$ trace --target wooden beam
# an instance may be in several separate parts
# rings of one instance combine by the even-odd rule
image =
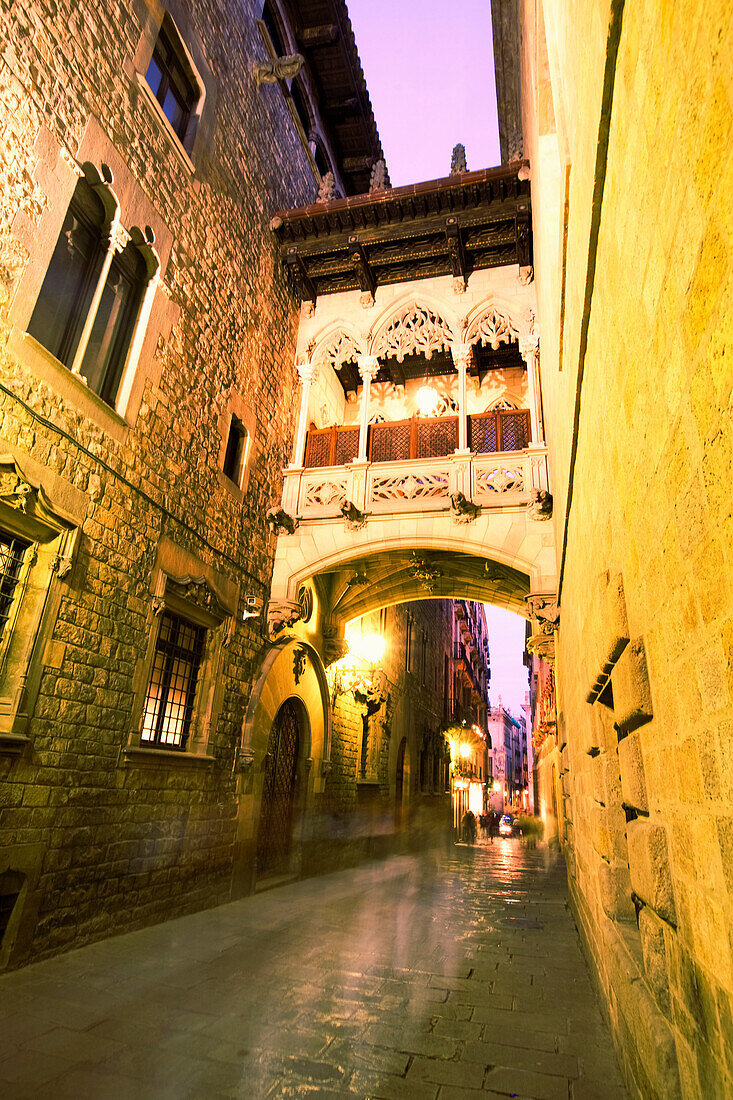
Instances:
[[[326,117],[334,119],[344,119],[354,117],[360,114],[361,109],[359,101],[355,96],[343,99],[326,102],[321,105],[321,111]]]
[[[448,252],[453,278],[461,278],[467,283],[469,273],[457,218],[454,216],[447,218],[445,228],[448,248]]]
[[[299,44],[306,48],[315,48],[333,44],[339,40],[340,34],[339,29],[337,24],[330,23],[304,28],[298,33],[298,38]]]
[[[529,211],[526,209],[517,211],[516,221],[517,243],[517,261],[520,268],[532,266],[532,260],[530,218]]]
[[[287,248],[286,259],[286,266],[292,276],[302,300],[315,303],[317,295],[315,287],[308,274],[302,257],[295,246]]]
[[[364,293],[369,293],[374,297],[376,286],[376,280],[370,266],[364,249],[356,235],[352,235],[348,237],[349,256],[350,262],[358,280],[360,288]]]

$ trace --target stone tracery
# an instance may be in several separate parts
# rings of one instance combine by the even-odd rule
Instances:
[[[428,306],[412,301],[405,305],[371,338],[371,353],[378,356],[395,358],[401,363],[408,354],[424,354],[428,360],[435,353],[449,349],[454,338],[450,325],[437,311]]]

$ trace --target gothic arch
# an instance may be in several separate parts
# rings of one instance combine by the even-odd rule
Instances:
[[[369,338],[369,354],[379,357],[394,357],[401,363],[407,354],[421,353],[430,359],[434,352],[450,349],[456,338],[454,326],[447,320],[442,306],[423,297],[419,299],[411,297],[394,306],[375,323]]]
[[[530,338],[534,320],[533,313],[518,305],[511,305],[496,298],[491,298],[474,307],[464,321],[462,334],[463,342],[470,344],[487,344],[496,349],[502,343],[507,344],[515,340],[521,342]]]
[[[330,366],[337,371],[344,363],[354,360],[363,353],[363,343],[360,337],[348,325],[338,322],[331,325],[312,341],[311,361],[318,366]]]

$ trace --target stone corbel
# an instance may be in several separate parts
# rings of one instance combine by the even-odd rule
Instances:
[[[531,654],[545,660],[552,666],[554,665],[555,653],[555,645],[553,636],[543,633],[532,635],[526,644],[527,651]]]
[[[450,493],[451,511],[452,518],[454,523],[462,524],[466,524],[474,521],[479,513],[480,509],[461,492]]]
[[[258,88],[264,83],[272,84],[282,80],[290,80],[295,78],[301,70],[305,60],[302,54],[296,54],[289,55],[255,63],[253,67],[253,74]]]
[[[551,636],[559,627],[559,608],[556,594],[531,593],[525,599],[530,618],[536,621],[541,634]]]
[[[330,776],[333,770],[333,764],[331,760],[323,760],[321,766],[321,774],[324,779]]]
[[[341,514],[344,516],[346,529],[354,531],[361,529],[366,523],[366,514],[359,509],[352,501],[346,501],[341,507]]]
[[[298,524],[296,520],[285,512],[281,507],[279,509],[276,505],[270,507],[266,514],[266,520],[268,528],[271,534],[278,536],[284,534],[293,534]]]
[[[255,755],[254,750],[248,747],[239,746],[237,749],[234,762],[234,772],[237,774],[243,774],[252,767],[255,759]]]
[[[283,631],[291,628],[297,620],[301,618],[302,610],[300,605],[297,601],[283,600],[269,600],[266,613],[268,637],[270,641],[274,641]]]

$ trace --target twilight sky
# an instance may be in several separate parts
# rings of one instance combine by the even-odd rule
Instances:
[[[524,713],[521,709],[528,687],[528,671],[522,662],[525,640],[526,619],[508,611],[485,603],[489,640],[491,676],[489,695],[492,706],[497,706],[501,695],[502,705],[516,717],[521,717]]]
[[[392,187],[448,176],[453,146],[459,142],[465,144],[468,170],[475,170],[500,164],[492,47],[490,0],[455,0],[453,4],[440,0],[346,0],[389,172]]]

